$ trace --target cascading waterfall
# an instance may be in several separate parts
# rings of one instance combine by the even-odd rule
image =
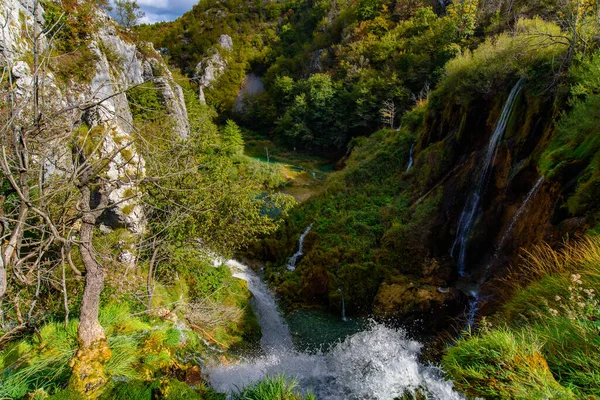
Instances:
[[[301,235],[299,239],[299,246],[298,250],[288,261],[286,265],[286,266],[289,271],[293,271],[295,270],[300,258],[303,256],[303,246],[304,240],[306,236],[310,231],[313,225],[312,222]]]
[[[279,312],[276,301],[264,282],[250,269],[246,266],[234,260],[231,260],[226,263],[232,271],[234,277],[247,281],[249,290],[253,293],[252,304],[253,308],[263,332],[260,343],[262,348],[267,352],[274,352],[288,349],[293,346],[292,337],[287,324]]]
[[[499,145],[504,134],[516,100],[524,85],[525,81],[522,77],[513,88],[504,106],[501,116],[491,137],[480,170],[480,175],[473,190],[468,197],[458,224],[456,237],[451,252],[451,256],[455,257],[455,251],[458,250],[458,254],[456,258],[459,275],[464,276],[465,274],[466,252],[472,228],[479,210],[480,202],[484,195],[491,173]]]
[[[404,331],[389,328],[373,323],[369,329],[351,336],[332,347],[329,351],[312,354],[299,352],[294,349],[289,329],[278,311],[275,300],[259,277],[250,269],[234,260],[228,263],[235,276],[247,281],[249,290],[254,294],[253,307],[262,329],[261,345],[264,355],[232,365],[216,365],[207,367],[205,372],[212,387],[221,393],[230,393],[267,376],[283,375],[296,378],[304,391],[311,391],[320,400],[390,400],[409,394],[422,393],[426,399],[447,400],[458,400],[464,398],[453,390],[452,383],[443,379],[441,372],[436,366],[421,364],[418,359],[422,345],[416,341],[409,339]]]
[[[514,227],[527,208],[528,204],[535,196],[544,181],[544,177],[542,176],[528,193],[525,199],[516,213],[499,243],[493,256],[493,260],[497,259],[500,251],[504,246]],[[481,277],[476,289],[470,292],[471,298],[467,315],[467,329],[474,325],[477,312],[479,308],[480,299],[479,288],[484,283],[488,271],[491,267],[491,263],[486,266],[485,274]]]
[[[413,157],[413,152],[415,145],[415,143],[414,142],[411,146],[409,155],[410,157],[408,166],[406,170],[406,172],[409,172],[412,167],[414,162]]]
[[[338,288],[338,292],[340,293],[341,299],[341,317],[342,321],[347,322],[348,320],[346,316],[345,307],[345,302],[343,290],[340,288]]]

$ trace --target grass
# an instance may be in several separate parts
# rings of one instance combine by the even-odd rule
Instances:
[[[147,380],[159,371],[166,372],[173,368],[182,368],[176,358],[187,351],[195,352],[198,348],[199,340],[194,340],[195,333],[186,331],[187,341],[182,340],[182,333],[168,322],[148,320],[132,316],[126,304],[110,304],[101,309],[100,321],[105,328],[112,357],[105,367],[105,374],[119,380]],[[60,323],[51,322],[45,325],[39,330],[39,334],[13,342],[0,354],[0,399],[18,399],[36,391],[52,394],[59,392],[65,387],[71,374],[69,363],[77,348],[77,330],[78,320],[72,319],[66,328]],[[75,395],[64,392],[58,398],[70,398]]]
[[[519,269],[513,270],[507,281],[512,286],[513,295],[500,312],[488,321],[483,321],[479,332],[462,337],[453,347],[447,349],[442,364],[458,387],[470,395],[492,399],[515,398],[554,398],[559,399],[582,398],[598,398],[600,394],[600,306],[596,294],[600,289],[600,236],[591,236],[568,244],[558,250],[542,245],[527,254]]]
[[[232,393],[232,400],[316,400],[316,398],[310,393],[305,396],[301,396],[298,386],[298,382],[295,380],[289,380],[282,376],[277,376],[275,377],[268,377],[258,382],[247,386],[236,393]]]
[[[192,257],[182,258],[180,262],[194,261],[196,268],[188,274],[176,275],[181,278],[177,281],[161,277],[157,281],[157,288],[155,309],[169,311],[177,304],[186,304],[173,313],[173,317],[188,323],[190,328],[179,322],[157,318],[139,311],[139,301],[123,294],[108,295],[117,289],[121,291],[121,286],[112,286],[109,279],[98,321],[104,328],[112,356],[104,367],[105,375],[111,379],[105,388],[106,398],[141,399],[149,398],[193,399],[192,392],[209,395],[211,389],[203,388],[200,380],[192,391],[184,382],[177,389],[165,384],[187,375],[188,370],[197,364],[193,361],[207,351],[207,342],[233,352],[251,352],[260,340],[260,328],[250,306],[251,295],[245,282],[232,277],[231,272],[225,267],[217,269],[200,264]],[[39,328],[39,332],[13,341],[0,351],[0,399],[16,399],[52,395],[59,399],[77,399],[77,394],[72,387],[67,387],[72,372],[69,364],[77,349],[77,319],[71,319],[67,327],[61,322],[49,322]],[[126,395],[129,389],[119,387],[118,382],[132,382],[131,390],[138,394]],[[201,318],[195,318],[193,306],[203,304],[211,306],[198,309]],[[115,231],[109,242],[122,237],[119,232]],[[157,387],[152,386],[158,377],[162,377]],[[160,297],[163,291],[167,297]]]

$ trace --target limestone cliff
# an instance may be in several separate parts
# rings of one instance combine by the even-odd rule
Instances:
[[[82,65],[89,73],[80,69],[77,74],[60,76],[52,62],[42,63],[43,69],[32,71],[34,49],[40,57],[53,57],[60,60],[57,65],[68,62],[68,57],[57,53],[55,46],[56,38],[46,34],[49,30],[44,9],[34,0],[0,0],[0,4],[6,12],[0,15],[1,36],[0,45],[0,62],[14,83],[18,102],[25,105],[31,100],[33,79],[41,80],[39,95],[47,115],[53,110],[85,109],[83,120],[79,122],[90,131],[99,130],[105,133],[100,151],[102,155],[112,154],[106,173],[108,180],[118,183],[110,195],[111,206],[103,221],[107,228],[125,227],[137,234],[144,231],[145,219],[137,183],[146,173],[145,162],[136,149],[136,135],[127,91],[146,82],[154,82],[167,114],[171,118],[174,131],[181,137],[188,136],[190,128],[182,89],[174,80],[168,68],[150,43],[136,42],[103,10],[96,8],[92,9],[93,26],[86,27],[87,38],[84,45],[90,56]],[[73,156],[70,150],[65,148],[64,143],[57,140],[50,143],[47,157],[44,161],[46,176],[68,173]],[[20,112],[25,114],[30,111],[23,105]],[[60,3],[45,3],[51,7]],[[33,38],[38,35],[39,39],[34,42]],[[118,151],[126,147],[128,151]]]
[[[227,67],[227,62],[220,52],[230,52],[233,48],[233,42],[231,37],[225,34],[220,36],[218,43],[220,50],[217,48],[213,49],[213,54],[204,58],[201,62],[197,64],[195,74],[199,84],[199,98],[202,103],[206,104],[204,89],[212,87],[214,83],[225,71]]]

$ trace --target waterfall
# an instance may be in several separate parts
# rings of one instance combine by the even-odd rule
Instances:
[[[499,251],[503,248],[506,241],[512,232],[516,223],[527,208],[528,204],[532,200],[544,181],[544,177],[542,176],[531,189],[517,212],[511,221],[508,228],[501,239],[492,258],[494,260],[498,258]],[[485,271],[486,273],[480,279],[475,290],[469,291],[472,298],[469,302],[469,306],[467,314],[467,328],[471,328],[475,321],[476,314],[479,308],[480,299],[479,289],[486,279],[486,275],[492,265],[492,261],[486,266]]]
[[[422,344],[408,338],[405,331],[390,328],[374,323],[366,330],[350,336],[327,351],[314,354],[299,352],[294,349],[288,327],[278,310],[275,300],[259,277],[250,269],[235,261],[228,261],[235,275],[248,282],[248,287],[255,297],[252,305],[261,326],[263,337],[260,342],[265,355],[228,365],[208,365],[204,371],[211,386],[220,393],[230,393],[267,376],[283,375],[297,379],[303,391],[311,391],[320,400],[370,399],[375,400],[390,400],[407,395],[423,394],[423,398],[439,400],[463,400],[462,396],[454,391],[452,383],[444,379],[440,369],[432,365],[419,363]]]
[[[536,183],[530,191],[519,209],[513,218],[508,228],[504,234],[498,246],[496,251],[500,251],[503,248],[506,241],[514,228],[515,225],[520,218],[524,211],[526,210],[529,203],[535,195],[541,186],[544,181],[543,175]]]
[[[503,110],[488,144],[483,162],[479,169],[480,173],[475,186],[472,191],[468,196],[458,224],[456,236],[451,252],[451,256],[455,258],[455,250],[459,250],[456,259],[459,275],[464,276],[465,274],[466,252],[472,228],[476,219],[478,213],[481,200],[484,196],[487,185],[490,178],[499,145],[506,129],[507,124],[513,109],[516,100],[524,85],[525,81],[522,77],[513,88],[504,106]]]
[[[253,293],[252,303],[253,309],[257,317],[262,330],[261,347],[265,352],[269,353],[273,351],[282,351],[292,347],[292,337],[287,324],[279,312],[275,299],[263,281],[250,269],[246,266],[234,260],[231,260],[226,263],[232,271],[234,276],[247,282],[249,290]]]
[[[414,142],[411,146],[410,151],[410,157],[408,166],[406,170],[406,172],[409,172],[413,165],[413,152],[415,144]]]
[[[471,298],[468,303],[467,320],[467,332],[474,325],[477,313],[479,309],[480,296],[479,291],[479,286],[477,289],[469,292]]]
[[[294,271],[296,268],[297,264],[299,261],[303,254],[303,246],[304,240],[306,236],[310,231],[313,225],[312,222],[301,235],[299,239],[299,246],[298,250],[288,261],[286,265],[287,269],[290,271]]]
[[[338,288],[338,292],[340,293],[341,299],[341,317],[342,321],[347,322],[348,320],[346,316],[345,307],[345,301],[343,291],[341,288]]]

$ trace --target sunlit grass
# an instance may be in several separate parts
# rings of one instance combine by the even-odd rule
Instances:
[[[483,321],[480,331],[472,335],[459,339],[455,345],[447,350],[443,360],[444,366],[459,388],[472,395],[488,398],[597,398],[600,394],[600,306],[596,294],[600,289],[600,237],[588,237],[568,244],[556,251],[547,245],[540,246],[529,252],[520,266],[512,271],[507,281],[513,289],[513,295],[500,312],[488,321]]]
[[[311,393],[304,396],[301,395],[299,389],[297,380],[289,380],[282,376],[277,376],[275,377],[268,377],[260,381],[250,385],[232,394],[232,400],[317,400]]]

